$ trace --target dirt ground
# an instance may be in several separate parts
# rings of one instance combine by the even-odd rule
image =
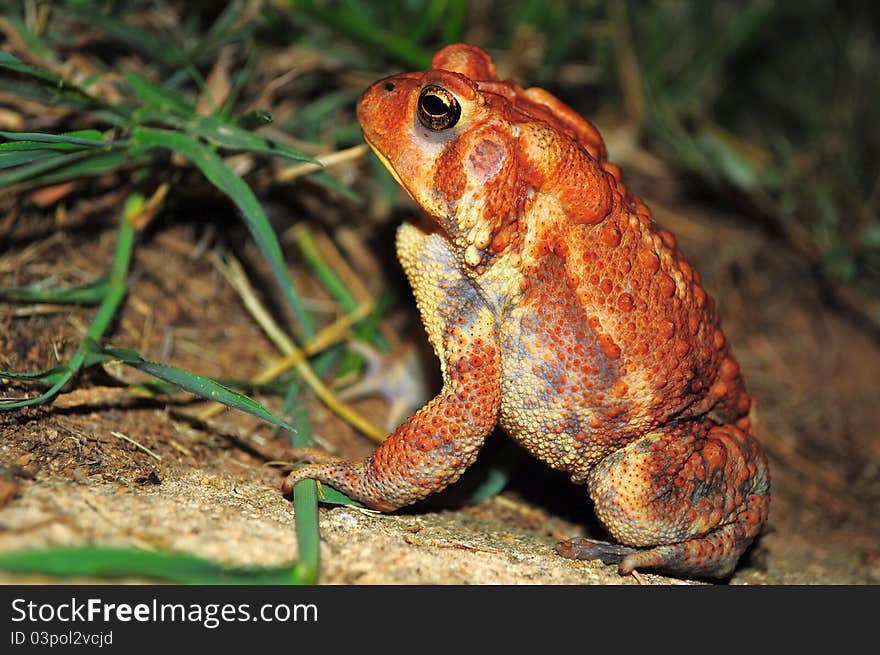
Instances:
[[[782,243],[745,218],[681,196],[676,186],[635,179],[659,222],[672,229],[718,303],[727,332],[758,403],[758,435],[770,457],[773,493],[769,525],[729,582],[733,584],[880,584],[878,503],[880,487],[880,343],[853,318],[834,308],[805,263]],[[280,495],[281,469],[267,463],[285,459],[286,439],[251,417],[230,410],[204,423],[193,418],[204,405],[184,395],[148,398],[130,393],[99,368],[86,371],[53,404],[0,414],[0,552],[60,545],[126,545],[190,552],[231,564],[279,565],[297,556],[292,503]],[[532,461],[524,462],[501,495],[472,507],[427,505],[382,516],[344,507],[321,509],[322,583],[636,584],[605,565],[563,560],[552,552],[555,542],[579,534],[602,536],[584,491]],[[211,261],[211,253],[233,249],[244,261],[270,303],[274,288],[245,232],[227,207],[213,204],[174,203],[143,236],[138,246],[126,305],[107,340],[205,375],[251,377],[277,354]],[[41,208],[38,197],[9,199],[0,216],[0,287],[49,279],[54,285],[86,283],[105,272],[112,258],[120,189],[71,195]],[[389,380],[415,360],[428,379],[436,378],[437,363],[427,350],[415,307],[392,253],[390,233],[407,211],[370,225],[351,219],[370,210],[310,191],[312,200],[293,207],[282,202],[269,208],[280,229],[299,219],[336,235],[342,226],[362,236],[369,259],[354,266],[374,290],[400,286],[398,307],[382,326],[397,339],[384,374]],[[35,370],[52,366],[69,358],[93,314],[94,308],[0,303],[0,369]],[[316,435],[342,455],[362,458],[373,446],[315,400],[309,408]],[[380,426],[387,420],[388,404],[382,397],[368,395],[350,402]],[[327,306],[321,291],[301,270],[293,269],[303,291],[319,310]],[[0,395],[8,398],[33,393],[26,385],[0,383]],[[482,459],[500,456],[505,436],[498,434]],[[643,573],[644,583],[680,583],[675,579]],[[297,263],[298,253],[285,238],[288,262]],[[258,396],[268,406],[279,409],[278,398]],[[119,373],[129,379],[140,379],[129,370]],[[322,203],[333,207],[329,220]]]

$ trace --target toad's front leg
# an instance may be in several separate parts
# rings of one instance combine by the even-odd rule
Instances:
[[[474,460],[485,438],[496,422],[500,404],[500,361],[492,327],[478,318],[473,323],[449,328],[444,340],[447,353],[444,390],[395,431],[367,460],[357,463],[328,463],[307,465],[292,472],[285,481],[284,489],[287,493],[298,481],[309,478],[321,481],[374,508],[389,511],[422,499],[456,481]]]
[[[332,461],[304,466],[292,472],[284,482],[283,489],[288,493],[298,481],[305,479],[319,480],[376,509],[390,511],[424,498],[456,481],[476,458],[479,449],[497,421],[501,399],[500,376],[500,353],[494,315],[471,284],[458,272],[454,255],[440,236],[419,234],[409,225],[398,240],[402,262],[412,283],[432,344],[441,360],[444,382],[443,391],[401,425],[366,461],[355,463]]]

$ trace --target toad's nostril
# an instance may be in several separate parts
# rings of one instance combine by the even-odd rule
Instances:
[[[385,91],[390,92],[395,90],[395,84],[391,82],[386,82],[384,86]]]

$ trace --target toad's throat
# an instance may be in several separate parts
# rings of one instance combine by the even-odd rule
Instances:
[[[371,141],[365,134],[364,140],[374,153],[382,164],[395,180],[420,207],[430,215],[439,223],[441,228],[446,234],[447,238],[452,238],[446,226],[442,217],[426,209],[409,188],[407,184],[403,181],[393,165],[389,160]]]

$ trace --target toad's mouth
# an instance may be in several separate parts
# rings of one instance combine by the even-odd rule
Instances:
[[[372,142],[364,133],[364,140],[382,164],[389,172],[397,183],[416,201],[415,197],[403,181],[394,167],[387,158]]]

